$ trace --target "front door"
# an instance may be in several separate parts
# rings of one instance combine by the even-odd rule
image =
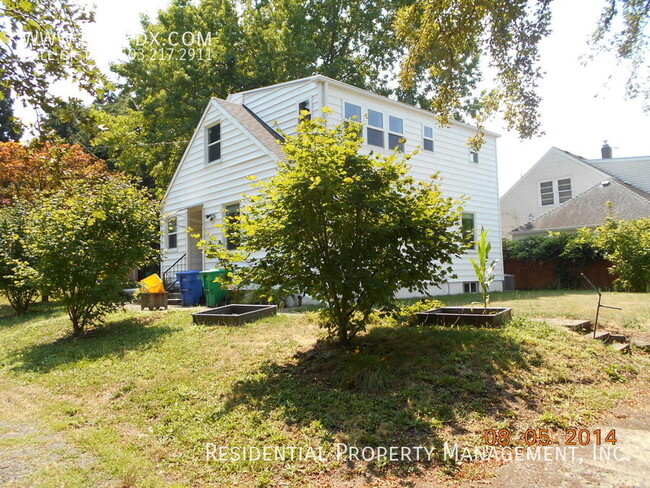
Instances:
[[[192,207],[187,210],[188,216],[188,270],[203,270],[203,251],[197,247],[197,243],[203,238],[203,207],[201,204],[200,206]]]

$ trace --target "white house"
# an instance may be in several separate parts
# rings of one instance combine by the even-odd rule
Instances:
[[[334,111],[327,118],[333,125],[353,115],[366,120],[364,149],[389,153],[401,138],[406,139],[403,150],[410,153],[420,146],[421,151],[409,161],[413,177],[425,179],[438,170],[441,174],[443,192],[450,197],[469,197],[463,221],[477,232],[482,228],[489,229],[493,258],[502,258],[497,177],[496,134],[487,131],[484,145],[478,153],[470,152],[466,140],[476,132],[475,128],[458,122],[446,128],[438,127],[432,113],[320,75],[233,94],[225,100],[211,99],[190,141],[165,195],[163,211],[163,273],[175,264],[189,270],[211,269],[215,264],[206,258],[196,246],[195,235],[223,237],[215,226],[224,220],[225,215],[237,212],[242,193],[252,193],[248,176],[255,175],[259,180],[273,176],[283,154],[276,129],[292,134],[299,120],[299,113],[306,109],[317,115],[325,105]],[[470,251],[453,265],[458,278],[431,293],[459,293],[476,290],[476,278],[468,258],[476,255],[476,251]],[[495,290],[502,289],[503,269],[500,264],[496,271]]]
[[[606,143],[601,149],[601,159],[587,159],[557,148],[553,147],[501,197],[501,214],[502,236],[518,239],[532,234],[547,235],[548,231],[570,231],[581,227],[601,225],[607,215],[612,214],[622,219],[632,219],[650,216],[650,157],[613,158],[611,148]]]

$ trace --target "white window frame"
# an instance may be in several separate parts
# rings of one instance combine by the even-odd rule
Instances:
[[[169,216],[165,221],[165,232],[166,236],[165,245],[166,249],[170,250],[174,249],[178,249],[178,216]],[[175,246],[170,246],[170,239],[171,235],[175,237]],[[173,227],[171,226],[172,220],[174,223]],[[170,232],[170,228],[173,228],[173,232]]]
[[[400,140],[404,138],[404,118],[388,114],[388,138],[387,142],[389,147],[387,148],[391,151],[395,151],[395,147],[399,147],[398,152],[405,152],[405,143],[399,142],[397,146],[391,146],[390,140],[392,136],[397,136]],[[401,132],[396,131],[391,128],[391,119],[396,119],[401,121]]]
[[[234,250],[238,248],[238,246],[231,247],[226,234],[227,219],[235,214],[230,214],[228,210],[236,206],[237,210],[236,214],[240,216],[241,208],[241,202],[237,201],[226,204],[222,206],[223,216],[223,235],[224,243],[225,247],[229,250]]]
[[[211,165],[215,163],[221,162],[223,158],[223,136],[222,132],[221,121],[209,125],[205,128],[205,165]],[[210,147],[219,144],[219,158],[210,161]],[[210,130],[218,126],[219,126],[219,140],[210,143]]]
[[[463,222],[465,215],[471,215],[473,222],[473,227],[472,246],[468,248],[468,251],[476,250],[477,232],[477,214],[474,212],[462,212],[460,226],[461,224],[461,233],[464,233]]]
[[[469,162],[473,164],[479,164],[480,160],[479,153],[479,151],[475,151],[470,149],[469,152]]]
[[[342,115],[344,120],[353,120],[357,122],[362,122],[363,114],[363,106],[359,105],[355,103],[344,101],[343,104],[343,111]],[[347,116],[346,113],[347,112],[346,107],[348,105],[359,108],[359,118],[357,119],[352,118]]]
[[[300,123],[303,119],[305,120],[309,120],[311,119],[312,111],[311,107],[312,103],[310,98],[303,100],[298,103],[298,120]],[[304,109],[305,110],[309,112],[309,114],[303,117],[301,113]],[[306,108],[302,108],[303,105],[306,105]]]
[[[558,199],[557,197],[558,204],[561,204],[571,199],[572,199],[572,181],[570,177],[566,178],[561,178],[557,180],[557,193]],[[568,180],[569,184],[569,189],[560,190],[560,181],[566,181]],[[568,192],[568,198],[565,199],[567,190]],[[566,193],[563,196],[562,193]]]
[[[422,127],[422,138],[423,142],[422,147],[424,151],[431,152],[431,153],[435,152],[434,131],[432,126],[428,126],[423,124]],[[425,141],[430,141],[431,143],[431,149],[427,149],[425,146]],[[425,134],[428,128],[431,132],[431,136],[429,137]]]
[[[385,148],[386,133],[384,126],[384,113],[380,111],[368,108],[367,111],[366,144],[370,146],[376,147]],[[371,130],[377,132],[381,134],[381,145],[371,143],[369,134]],[[372,124],[371,121],[370,112],[377,114],[381,117],[381,125],[376,125]]]
[[[468,282],[463,282],[463,293],[466,294],[475,294],[479,293],[479,285],[477,281],[466,281]],[[466,291],[466,288],[469,288],[469,291]],[[474,291],[471,290],[474,289]]]

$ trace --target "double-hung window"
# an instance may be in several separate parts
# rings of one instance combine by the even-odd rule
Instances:
[[[177,217],[171,217],[167,219],[167,249],[173,249],[177,248]]]
[[[461,230],[463,239],[467,244],[471,244],[471,249],[476,249],[475,226],[475,215],[472,213],[463,213],[461,223]]]
[[[367,135],[367,144],[383,148],[384,146],[384,128],[383,113],[369,109],[368,112]]]
[[[403,119],[393,116],[389,116],[389,133],[388,137],[389,147],[390,150],[396,150],[400,152],[404,152],[404,143],[402,142],[404,138]]]
[[[345,119],[352,119],[357,122],[361,122],[361,113],[362,111],[360,106],[351,103],[345,102],[344,107],[344,115]]]
[[[423,126],[423,150],[433,152],[434,150],[433,132],[433,128],[429,126]]]
[[[239,234],[238,227],[240,212],[240,207],[239,203],[229,205],[225,206],[224,230],[226,241],[226,246],[228,250],[238,249],[240,237]]]
[[[217,161],[221,159],[221,128],[219,123],[207,129],[207,160],[208,164]]]

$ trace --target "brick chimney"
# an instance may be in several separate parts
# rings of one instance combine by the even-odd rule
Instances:
[[[608,144],[606,140],[605,140],[603,145],[601,149],[601,153],[602,159],[611,159],[612,157],[612,149]]]

